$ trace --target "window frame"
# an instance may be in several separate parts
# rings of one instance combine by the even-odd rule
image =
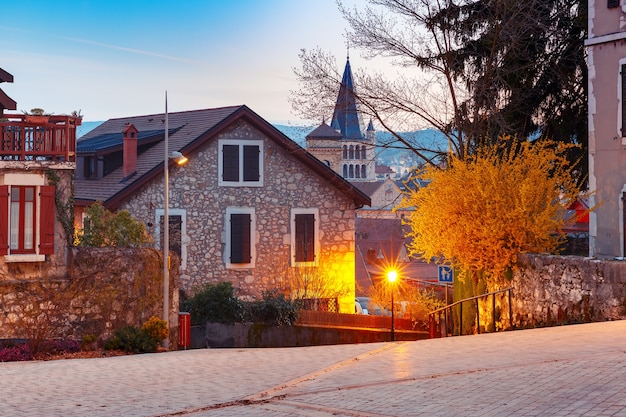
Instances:
[[[181,216],[181,243],[180,265],[179,269],[183,271],[187,269],[187,244],[189,240],[186,230],[187,223],[186,216],[186,209],[172,208],[168,208],[168,216],[171,217]],[[158,242],[158,246],[161,251],[163,250],[161,243],[161,222],[164,216],[164,209],[155,209],[155,228],[154,241]],[[170,236],[169,240],[171,245],[172,239],[171,235],[172,231],[170,227]]]
[[[55,255],[56,221],[55,198],[55,186],[45,185],[45,180],[43,176],[35,174],[10,173],[4,175],[4,184],[0,186],[0,255],[4,255],[5,262],[44,262],[47,255]],[[18,232],[21,236],[17,248],[11,243],[15,235],[12,236],[12,211],[16,208],[12,203],[11,192],[17,188],[24,190],[28,188],[33,190],[32,213],[32,240],[33,248],[25,248],[23,244],[23,219],[19,220],[19,228]],[[22,205],[19,209],[22,214],[24,213]]]
[[[251,187],[259,187],[263,186],[264,178],[264,140],[228,139],[220,139],[218,147],[218,186],[242,187],[246,186]],[[228,164],[224,162],[225,157],[224,150],[226,146],[238,148],[237,157],[237,180],[224,180],[224,169],[228,169]],[[246,168],[251,167],[246,161],[246,147],[258,147],[258,176],[258,180],[253,181],[244,179],[247,173]]]
[[[292,208],[290,215],[290,236],[291,258],[291,265],[295,267],[305,267],[318,266],[319,264],[321,246],[320,239],[320,223],[319,208]],[[298,235],[297,237],[298,232],[296,224],[296,215],[313,215],[314,224],[313,225],[313,261],[298,261],[296,258]]]
[[[256,253],[256,216],[254,208],[246,207],[227,207],[226,210],[224,220],[224,244],[223,260],[227,269],[249,269],[255,267]],[[249,215],[250,219],[249,237],[250,257],[250,262],[232,262],[231,259],[233,244],[231,222],[231,215],[240,215],[238,214]]]

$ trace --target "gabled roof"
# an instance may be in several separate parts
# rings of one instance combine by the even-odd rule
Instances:
[[[364,140],[361,129],[361,123],[355,97],[354,88],[350,63],[348,58],[346,64],[330,127],[334,129],[339,130],[344,138],[350,140]]]
[[[312,139],[337,139],[341,140],[343,137],[341,134],[324,122],[306,136],[307,139],[311,138]]]
[[[123,142],[123,132],[121,131],[116,133],[104,133],[94,137],[87,138],[83,138],[77,141],[77,153],[95,152],[96,153],[117,148],[121,149]],[[138,146],[153,140],[164,140],[164,128],[157,130],[138,131],[137,136]],[[180,127],[176,128],[169,128],[168,131],[170,136],[177,131]]]
[[[371,200],[363,193],[246,106],[242,105],[228,107],[171,113],[168,114],[168,125],[174,127],[174,131],[168,138],[170,151],[178,151],[189,156],[206,143],[216,138],[218,134],[239,121],[245,121],[249,123],[270,139],[288,151],[294,157],[328,182],[352,198],[357,207],[371,204]],[[116,209],[120,203],[137,191],[144,185],[155,178],[163,175],[164,155],[164,141],[161,140],[137,157],[136,175],[123,182],[123,168],[119,168],[99,180],[79,179],[75,180],[75,201],[77,205],[87,205],[100,200],[108,209]],[[165,113],[155,115],[137,116],[108,120],[84,136],[79,143],[112,134],[120,134],[127,123],[132,123],[139,132],[148,131],[164,130]]]

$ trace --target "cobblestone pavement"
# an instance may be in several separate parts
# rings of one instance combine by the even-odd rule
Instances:
[[[0,416],[148,416],[152,417],[283,416],[327,417],[332,416],[371,417],[406,416],[626,416],[626,320],[421,341],[274,349],[208,349],[94,359],[77,359],[42,362],[0,363]]]

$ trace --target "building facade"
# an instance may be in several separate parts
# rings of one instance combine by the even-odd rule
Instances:
[[[277,290],[304,298],[329,298],[329,294],[339,294],[339,309],[344,312],[354,312],[355,210],[370,203],[369,198],[245,106],[223,108],[174,113],[168,114],[170,151],[179,151],[190,159],[185,166],[169,166],[169,210],[170,249],[177,252],[181,259],[181,287],[188,293],[207,283],[231,282],[241,298],[260,298],[266,291]],[[76,188],[77,204],[85,206],[99,200],[112,210],[126,209],[135,217],[145,223],[157,246],[161,248],[165,193],[163,176],[164,142],[164,114],[109,120],[81,139],[78,146],[79,166]],[[317,281],[316,289],[303,294],[303,281]],[[89,165],[93,159],[104,175],[79,168]],[[132,141],[132,134],[136,139],[135,146],[124,147],[124,139]]]
[[[590,202],[591,207],[597,206],[589,217],[589,256],[601,258],[624,257],[626,216],[626,134],[626,4],[617,0],[589,0],[588,38],[586,44],[588,55],[589,93],[589,187],[595,193]]]

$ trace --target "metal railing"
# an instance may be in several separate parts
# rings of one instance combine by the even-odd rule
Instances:
[[[461,300],[442,308],[429,313],[429,334],[430,338],[443,337],[456,334],[463,335],[463,306],[469,304],[474,306],[476,329],[477,334],[481,334],[480,307],[479,302],[483,299],[489,299],[491,296],[491,313],[492,317],[491,326],[493,332],[497,331],[497,319],[496,296],[507,293],[508,301],[508,319],[509,329],[513,329],[512,314],[512,307],[511,292],[513,288],[511,287],[505,289]],[[458,324],[458,332],[456,332],[454,316],[455,311],[457,312]]]

